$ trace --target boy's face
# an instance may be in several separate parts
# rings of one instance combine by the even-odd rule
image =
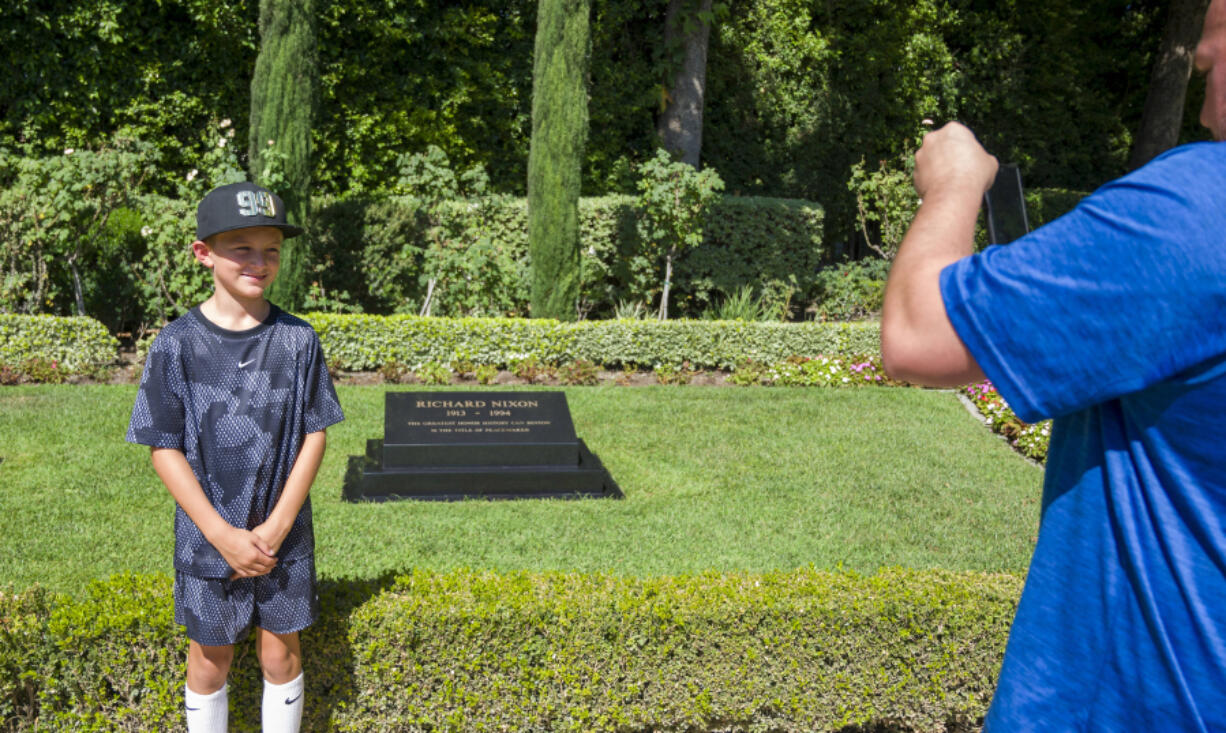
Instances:
[[[272,227],[251,227],[221,233],[209,238],[211,242],[195,241],[192,246],[194,254],[201,263],[213,270],[214,288],[225,291],[236,299],[242,301],[260,300],[277,275],[283,236],[279,229]]]

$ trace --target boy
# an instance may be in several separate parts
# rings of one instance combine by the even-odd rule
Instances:
[[[316,335],[309,324],[276,308],[263,295],[277,275],[281,242],[304,231],[287,223],[281,199],[264,188],[245,182],[215,188],[198,204],[195,258],[212,271],[214,292],[208,299],[162,329],[150,348],[126,440],[151,447],[153,468],[175,500],[175,616],[189,636],[185,705],[188,731],[225,731],[228,719],[226,682],[235,644],[256,626],[256,648],[265,681],[262,711],[263,730],[297,731],[301,722],[303,679],[298,633],[318,617],[309,490],[325,450],[325,428],[344,419]]]

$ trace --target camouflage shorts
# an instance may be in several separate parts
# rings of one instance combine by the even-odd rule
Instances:
[[[175,621],[186,627],[188,637],[202,645],[217,646],[233,644],[245,638],[253,626],[280,634],[299,631],[309,626],[317,619],[319,606],[313,556],[280,562],[265,576],[234,579],[201,578],[176,570],[174,586]]]

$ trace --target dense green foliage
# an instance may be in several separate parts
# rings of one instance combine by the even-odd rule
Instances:
[[[1020,163],[1028,184],[1089,190],[1123,171],[1145,93],[1166,5],[1158,0],[1044,0],[985,3],[980,0],[927,0],[906,4],[875,0],[754,0],[736,4],[716,22],[711,34],[703,159],[724,177],[729,193],[804,198],[821,202],[837,215],[840,240],[855,228],[847,182],[852,164],[892,159],[915,140],[921,118],[966,120],[1001,160]],[[337,0],[320,9],[321,98],[314,177],[320,194],[385,191],[394,182],[397,156],[439,145],[460,168],[483,164],[496,191],[523,195],[529,144],[535,0],[475,0],[466,4]],[[162,150],[168,180],[185,174],[207,148],[198,133],[216,119],[230,118],[247,140],[250,80],[256,59],[258,12],[254,0],[107,0],[91,3],[14,1],[0,7],[0,54],[12,70],[0,88],[0,148],[26,142],[45,152],[95,147],[122,128]],[[633,193],[633,165],[652,156],[663,71],[664,0],[611,0],[593,6],[590,117],[593,131],[585,150],[584,194]],[[1182,139],[1201,138],[1192,112]],[[1187,109],[1199,107],[1202,89],[1193,83]]]
[[[109,364],[115,360],[119,344],[98,321],[90,318],[72,317],[7,315],[0,313],[0,365],[18,367],[32,360],[55,362],[57,366],[70,371],[87,371],[94,367]]]
[[[582,360],[613,367],[624,365],[649,366],[686,363],[697,368],[729,368],[747,359],[763,362],[782,361],[792,356],[817,357],[824,355],[873,355],[879,352],[879,335],[876,323],[769,323],[738,321],[672,320],[608,320],[565,323],[549,319],[454,319],[407,316],[336,315],[315,313],[305,315],[318,334],[331,364],[345,370],[370,370],[393,362],[413,367],[428,362],[450,363],[459,361],[505,366],[530,356],[548,364],[564,364]]]
[[[534,54],[532,128],[527,177],[529,250],[531,275],[531,305],[534,316],[572,320],[576,317],[580,285],[578,201],[580,197],[584,147],[588,133],[587,84],[589,57],[589,28],[590,0],[540,0]]]
[[[306,309],[337,312],[419,313],[433,279],[432,314],[452,317],[523,316],[529,303],[525,200],[481,193],[487,184],[479,168],[449,178],[425,169],[451,171],[440,149],[431,153],[404,157],[398,184],[406,196],[318,200],[310,223],[313,269]],[[857,264],[831,263],[831,246],[824,241],[824,211],[810,202],[725,196],[715,205],[704,223],[704,243],[677,257],[670,305],[679,316],[838,320],[867,316],[879,308],[886,263],[872,258]],[[127,207],[115,210],[93,241],[54,240],[80,248],[85,310],[113,332],[157,327],[206,298],[212,286],[207,271],[194,260],[187,245],[194,227],[194,203],[209,187],[241,177],[229,145],[214,145],[200,167],[178,182],[175,198],[151,194],[131,198]],[[639,238],[635,200],[625,195],[579,200],[583,274],[580,307],[589,319],[614,316],[622,304],[639,305],[639,314],[660,297],[662,261]],[[50,189],[28,190],[11,177],[0,201],[21,204],[5,211],[8,228],[0,228],[6,289],[0,289],[0,312],[75,313],[72,272],[56,249],[37,250],[21,232],[39,213],[27,202],[46,198]],[[1067,211],[1084,195],[1075,191],[1031,189],[1027,194],[1031,223],[1036,226]],[[119,183],[105,183],[82,193],[70,207],[91,216],[107,207],[105,196]],[[43,309],[34,308],[27,285],[41,275],[47,283]],[[47,169],[72,173],[61,159],[74,160],[80,152],[43,159]],[[224,119],[212,139],[230,142],[234,127]],[[32,159],[11,158],[10,172],[37,162]],[[122,151],[108,150],[89,155],[126,157]],[[107,163],[107,170],[127,170]],[[752,308],[736,310],[741,301]]]
[[[248,150],[252,179],[279,194],[285,203],[288,221],[300,225],[309,219],[311,198],[312,132],[318,100],[319,76],[316,36],[316,3],[312,0],[260,0],[260,52],[257,58],[251,85],[251,110]],[[305,301],[309,266],[305,256],[308,252],[301,239],[289,239],[282,244],[279,275],[270,290],[270,296],[290,309],[297,310]]]
[[[549,730],[566,731],[768,729],[782,731],[833,731],[846,725],[890,720],[920,731],[941,731],[950,719],[972,722],[982,717],[990,699],[1021,582],[1015,576],[887,569],[872,575],[808,570],[760,574],[713,574],[645,579],[551,573],[418,572],[366,581],[325,582],[321,589],[322,619],[303,635],[307,705],[303,723],[306,730]],[[170,578],[124,574],[94,584],[80,601],[34,591],[0,596],[0,714],[7,729],[103,727],[160,731],[176,724],[181,714],[180,668],[187,644],[173,621]],[[249,644],[240,647],[230,685],[234,727],[258,727],[259,675]]]
[[[312,227],[315,233],[318,289],[328,297],[318,307],[332,311],[338,297],[368,313],[419,313],[429,278],[436,278],[432,314],[451,316],[526,315],[529,298],[527,267],[526,205],[523,199],[497,196],[443,202],[434,209],[420,198],[326,200],[319,203]],[[704,243],[682,255],[675,264],[672,303],[681,316],[696,317],[748,284],[756,287],[777,310],[790,308],[793,319],[815,294],[817,271],[827,255],[823,242],[823,211],[812,203],[775,199],[724,197],[712,210],[706,222]],[[637,233],[635,200],[627,196],[579,199],[579,216],[582,277],[579,308],[589,317],[611,317],[618,302],[651,303],[660,296],[661,253],[648,251]]]
[[[98,151],[66,149],[61,154],[42,157],[21,157],[0,152],[0,312],[33,313],[55,312],[57,305],[80,316],[112,308],[112,299],[119,295],[115,283],[124,279],[119,260],[123,256],[113,237],[108,236],[112,215],[134,202],[135,192],[151,170],[150,162],[139,145],[119,139],[108,149]]]

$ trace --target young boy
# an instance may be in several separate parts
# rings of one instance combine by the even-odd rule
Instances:
[[[208,299],[161,330],[150,348],[126,440],[151,447],[154,469],[177,503],[175,522],[175,617],[190,637],[185,698],[188,731],[225,731],[228,719],[226,682],[235,644],[256,626],[256,650],[265,679],[262,715],[264,731],[297,731],[301,722],[303,679],[298,633],[318,616],[311,511],[308,493],[325,450],[325,428],[344,419],[315,333],[307,323],[276,308],[264,296],[277,274],[282,240],[304,231],[288,223],[279,197],[252,183],[235,183],[210,191],[198,205],[196,238],[191,247],[197,260],[212,271],[214,292]]]

